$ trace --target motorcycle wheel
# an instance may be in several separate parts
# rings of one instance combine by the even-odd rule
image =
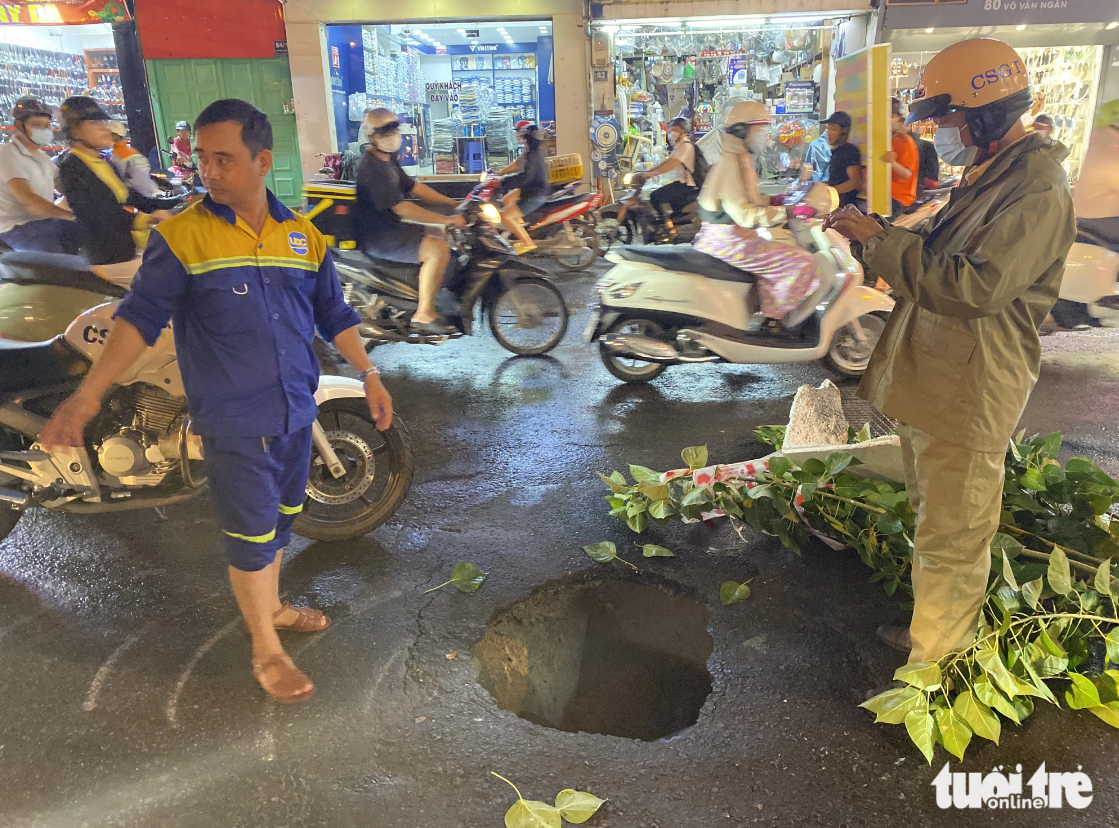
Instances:
[[[615,216],[605,216],[596,221],[595,229],[597,237],[597,241],[600,251],[604,254],[613,248],[619,242],[620,236],[620,223]]]
[[[601,254],[601,250],[593,219],[579,218],[572,220],[572,230],[575,236],[583,241],[588,246],[575,255],[565,256],[557,256],[556,260],[565,268],[570,271],[582,271],[591,265]]]
[[[341,398],[327,401],[320,406],[318,421],[325,431],[330,444],[347,468],[346,476],[335,480],[316,451],[312,450],[311,467],[303,509],[294,522],[293,531],[311,540],[324,541],[341,541],[363,536],[384,523],[397,511],[409,491],[414,471],[414,455],[411,439],[403,422],[396,416],[387,432],[377,432],[365,400],[358,398]]]
[[[825,360],[836,371],[848,377],[858,377],[864,374],[874,351],[884,331],[887,317],[884,313],[863,314],[858,320],[866,336],[866,341],[859,341],[853,323],[849,323],[835,333]]]
[[[601,360],[609,372],[618,379],[627,383],[647,383],[659,377],[668,367],[666,363],[648,362],[632,358],[620,357],[608,352],[604,344],[600,342],[599,347]],[[618,320],[606,333],[637,334],[653,337],[661,337],[664,332],[663,326],[649,319],[630,318]]]
[[[517,355],[539,355],[549,352],[561,341],[568,327],[569,317],[567,306],[558,288],[548,280],[540,277],[524,277],[518,279],[497,296],[489,312],[490,328],[495,338],[504,348]]]

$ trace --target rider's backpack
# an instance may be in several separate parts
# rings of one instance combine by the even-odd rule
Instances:
[[[709,170],[709,166],[706,159],[703,154],[702,150],[693,142],[694,150],[694,170],[689,170],[697,188],[702,188],[707,174]]]

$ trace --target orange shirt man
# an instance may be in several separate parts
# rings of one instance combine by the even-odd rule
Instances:
[[[915,141],[905,130],[904,119],[901,115],[901,102],[895,97],[892,102],[891,126],[892,130],[892,150],[883,156],[882,160],[890,164],[892,169],[891,192],[894,216],[910,206],[916,201],[919,165],[919,154]]]

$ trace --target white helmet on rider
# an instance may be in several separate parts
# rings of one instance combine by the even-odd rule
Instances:
[[[749,151],[756,154],[763,151],[768,144],[768,133],[763,130],[753,130],[757,126],[767,126],[773,122],[765,104],[752,101],[743,101],[726,108],[723,113],[721,128],[724,140],[736,139]]]

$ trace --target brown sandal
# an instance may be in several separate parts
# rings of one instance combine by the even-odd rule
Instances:
[[[331,622],[329,617],[320,611],[309,607],[294,607],[289,603],[284,603],[280,610],[274,615],[274,629],[307,633],[319,632],[329,627]],[[293,622],[281,625],[276,621],[287,609],[293,609],[298,615]]]
[[[259,661],[253,660],[252,671],[254,677],[269,696],[281,704],[303,703],[313,695],[313,686],[308,690],[300,690],[309,680],[286,653],[279,653]],[[265,674],[270,671],[277,673],[280,677],[271,688],[266,687],[262,680]]]

